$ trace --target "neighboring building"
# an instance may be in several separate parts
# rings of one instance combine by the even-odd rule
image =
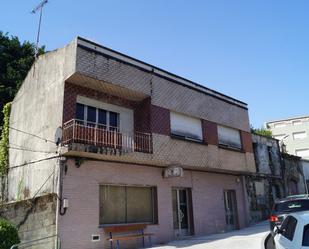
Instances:
[[[309,187],[309,160],[303,159],[301,160],[302,166],[302,167],[304,175],[306,182],[307,187],[306,191],[308,191]]]
[[[65,47],[39,56],[13,101],[10,122],[10,144],[20,145],[21,150],[10,148],[10,162],[8,194],[10,201],[21,200],[52,193],[57,194],[56,233],[60,235],[63,249],[104,248],[108,247],[107,235],[103,228],[114,224],[147,223],[146,232],[154,233],[155,243],[166,242],[186,235],[204,235],[244,227],[249,223],[249,210],[244,176],[256,173],[250,130],[247,104],[135,59],[79,37]],[[62,143],[53,143],[54,138]]]
[[[268,218],[273,205],[274,201],[285,196],[284,184],[282,180],[282,164],[278,140],[264,136],[252,134],[253,147],[256,166],[256,174],[250,176],[246,176],[246,181],[247,193],[249,197],[250,209],[250,223],[255,223]]]
[[[284,153],[280,154],[282,155],[283,178],[286,194],[287,196],[291,195],[304,194],[306,193],[305,179],[303,171],[303,167],[302,165],[301,158],[296,156]]]
[[[299,157],[285,153],[281,153],[280,150],[279,140],[272,138],[255,134],[252,134],[253,148],[255,159],[256,169],[256,173],[251,175],[246,176],[246,180],[247,194],[249,198],[250,208],[250,223],[255,223],[267,219],[269,216],[275,200],[291,195],[304,194],[307,192],[303,170],[307,165],[306,174],[309,180],[309,161],[301,160]]]
[[[286,146],[287,153],[301,157],[309,160],[309,116],[304,116],[302,117],[298,117],[272,121],[266,123],[266,127],[272,131],[273,137],[279,140],[282,140]]]

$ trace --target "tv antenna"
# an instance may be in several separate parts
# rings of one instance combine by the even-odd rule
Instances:
[[[38,29],[36,43],[35,54],[35,58],[37,58],[39,46],[39,41],[41,25],[42,13],[44,5],[47,4],[48,0],[44,0],[40,2],[38,6],[34,8],[31,12],[32,14],[36,14],[39,10],[40,12],[39,22]]]

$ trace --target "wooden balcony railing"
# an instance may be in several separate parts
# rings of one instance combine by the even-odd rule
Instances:
[[[62,144],[65,145],[76,143],[106,148],[116,149],[124,151],[134,151],[148,153],[152,153],[152,137],[150,133],[135,132],[133,133],[124,132],[120,132],[117,127],[108,127],[99,124],[81,120],[73,119],[63,124]]]

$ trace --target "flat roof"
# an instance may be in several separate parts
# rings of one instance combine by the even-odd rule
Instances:
[[[137,59],[124,54],[101,45],[94,42],[78,36],[77,38],[77,46],[84,48],[90,49],[91,50],[102,54],[131,65],[139,68],[153,73],[166,78],[178,84],[186,86],[190,88],[214,97],[227,102],[238,106],[247,109],[247,103],[241,101],[221,93],[211,89],[192,81],[182,77],[174,74],[162,69]]]
[[[286,121],[296,120],[309,118],[309,115],[305,116],[305,115],[303,116],[297,116],[284,119],[273,120],[271,121],[266,122],[266,124],[276,123]]]

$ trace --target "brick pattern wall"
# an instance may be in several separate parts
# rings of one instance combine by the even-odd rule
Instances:
[[[151,91],[151,81],[152,75],[144,71],[137,68],[109,58],[103,56],[91,51],[88,51],[82,48],[78,47],[77,50],[77,58],[76,71],[96,79],[101,80],[112,83],[116,85],[124,87],[128,87],[133,90],[141,92],[145,94],[150,95]]]
[[[249,132],[250,130],[248,114],[247,110],[214,97],[178,84],[172,81],[154,74],[116,60],[94,52],[88,51],[82,48],[78,47],[77,52],[77,65],[76,63],[77,72],[93,78],[107,82],[136,91],[146,94],[152,98],[152,104],[170,110],[175,111],[224,125]]]
[[[246,153],[247,152],[253,153],[252,136],[252,134],[244,131],[241,131],[241,138],[243,149]]]
[[[152,132],[160,134],[169,136],[170,134],[170,112],[168,109],[164,108],[154,105],[151,106],[152,116]]]
[[[202,121],[203,139],[206,143],[214,145],[218,145],[218,135],[217,124],[213,122],[205,120],[202,120]]]
[[[134,127],[135,131],[137,131],[147,133],[151,133],[151,99],[150,97],[145,99],[144,100],[137,104],[134,110]]]
[[[65,84],[63,110],[63,122],[67,122],[75,117],[75,112],[77,95],[85,96],[86,97],[96,99],[96,100],[108,103],[125,107],[132,109],[135,109],[138,105],[138,103],[133,101],[123,99],[119,97],[115,96],[102,92],[96,91],[92,89],[85,87],[84,87],[67,82]]]

